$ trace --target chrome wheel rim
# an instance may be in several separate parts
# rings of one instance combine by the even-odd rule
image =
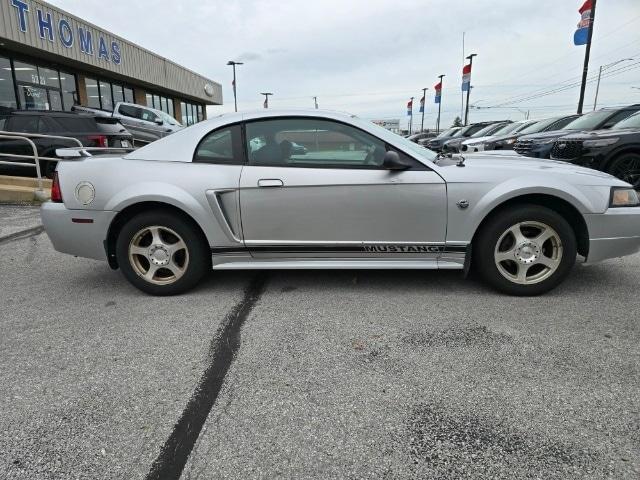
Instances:
[[[554,229],[544,223],[532,221],[524,221],[516,224],[507,229],[500,237],[496,244],[494,252],[494,260],[500,274],[511,282],[523,285],[529,285],[539,283],[552,276],[558,269],[562,260],[563,248],[561,238]]]
[[[174,283],[182,277],[186,271],[189,261],[189,252],[185,242],[175,231],[163,226],[149,226],[140,230],[133,236],[128,249],[130,263],[135,273],[151,284],[165,285]]]

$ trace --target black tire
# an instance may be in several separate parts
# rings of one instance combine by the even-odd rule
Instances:
[[[632,185],[636,190],[640,190],[640,153],[635,153],[631,152],[620,155],[611,162],[607,170],[608,173]]]
[[[510,295],[523,296],[531,296],[543,294],[559,285],[568,275],[575,263],[577,252],[577,245],[574,231],[569,224],[560,214],[546,207],[530,204],[523,204],[503,209],[493,214],[482,226],[474,242],[473,255],[474,268],[490,286],[499,291]],[[537,265],[533,271],[534,263],[522,265],[516,260],[507,260],[500,263],[503,271],[513,268],[515,274],[520,268],[524,268],[527,273],[531,271],[535,273],[540,269],[539,278],[536,283],[522,284],[507,278],[498,267],[497,262],[494,256],[498,248],[498,242],[509,242],[510,238],[504,236],[510,228],[521,223],[530,224],[538,223],[549,227],[556,232],[562,249],[554,270],[548,269],[543,265]],[[546,241],[538,249],[545,252],[553,251],[553,245]],[[528,254],[535,255],[535,246],[533,251],[529,247]],[[514,242],[513,248],[517,247]]]
[[[209,246],[198,226],[191,220],[173,212],[166,212],[159,209],[141,213],[129,219],[120,231],[116,241],[116,257],[121,270],[126,279],[137,288],[146,293],[159,296],[176,295],[187,291],[195,287],[207,272],[211,271],[211,255]],[[147,280],[139,273],[140,265],[136,266],[129,256],[129,247],[135,237],[139,238],[139,232],[151,226],[158,226],[171,231],[178,235],[186,246],[181,254],[187,261],[180,277],[170,283],[158,284]],[[161,273],[172,273],[160,266],[157,270]],[[141,256],[143,260],[138,260],[138,264],[144,264],[145,257]],[[149,258],[145,263],[150,266]],[[173,260],[173,255],[168,256]]]
[[[41,173],[42,177],[45,177],[49,179],[53,179],[55,171],[57,164],[57,162],[47,161],[43,161],[45,162],[41,162]]]

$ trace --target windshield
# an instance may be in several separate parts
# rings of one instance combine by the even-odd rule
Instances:
[[[171,125],[176,125],[181,126],[181,124],[171,116],[168,114],[162,111],[156,110],[153,111],[162,118],[165,122],[170,124]]]
[[[438,138],[442,138],[449,137],[456,133],[460,128],[461,127],[453,127],[440,133],[437,137]]]
[[[519,131],[519,133],[525,134],[536,133],[540,132],[546,129],[550,125],[557,122],[559,118],[551,118],[549,119],[541,120],[534,123]]]
[[[471,138],[475,138],[487,136],[492,135],[496,130],[500,129],[500,125],[493,124],[485,127],[480,130],[472,135],[471,134]]]
[[[610,110],[601,110],[586,114],[582,116],[571,122],[561,129],[565,130],[593,130],[610,116],[613,112]]]
[[[630,128],[640,128],[640,113],[637,113],[617,123],[610,128],[613,130],[623,129]]]
[[[515,131],[523,126],[523,122],[517,122],[513,123],[510,123],[505,125],[497,131],[493,134],[499,136],[511,133],[511,132]]]

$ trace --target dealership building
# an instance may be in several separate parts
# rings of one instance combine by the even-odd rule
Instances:
[[[149,106],[168,113],[186,126],[206,118],[206,105],[222,105],[222,92],[221,85],[179,65],[47,3],[33,0],[0,0],[0,111],[15,110],[69,110],[75,104],[111,111],[116,102],[123,101]]]

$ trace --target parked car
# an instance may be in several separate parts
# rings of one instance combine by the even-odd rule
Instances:
[[[559,138],[567,135],[573,132],[607,129],[636,112],[640,110],[640,104],[636,104],[620,108],[605,108],[588,113],[570,122],[560,129],[534,134],[521,136],[514,145],[514,150],[518,153],[522,155],[539,158],[550,158],[551,150],[554,142]]]
[[[368,121],[330,111],[272,111],[223,115],[200,123],[124,156],[60,162],[52,190],[52,199],[41,207],[43,224],[56,250],[74,255],[108,261],[112,268],[119,268],[131,283],[147,293],[159,295],[177,294],[195,286],[209,270],[325,268],[352,269],[364,268],[463,269],[474,267],[491,286],[513,295],[537,295],[556,287],[570,272],[579,253],[589,263],[636,253],[640,248],[640,201],[632,186],[607,174],[569,164],[544,160],[514,161],[512,156],[466,155],[466,159],[443,157]],[[293,155],[289,143],[311,131],[317,140],[307,154]],[[255,138],[265,143],[254,150]]]
[[[555,141],[551,151],[551,158],[569,162],[609,173],[634,186],[635,190],[640,190],[640,113],[636,113],[617,123],[609,129],[592,131],[593,132],[570,134]]]
[[[445,143],[454,139],[464,139],[468,138],[475,133],[494,122],[482,122],[460,127],[459,130],[449,137],[437,137],[428,141],[424,146],[431,150],[438,152],[442,151]]]
[[[422,146],[426,147],[428,142],[433,139],[444,139],[452,137],[455,133],[459,131],[462,127],[452,127],[448,129],[441,132],[434,137],[420,139],[417,143]]]
[[[460,149],[462,152],[467,151],[476,152],[483,151],[485,144],[489,144],[491,140],[505,136],[526,127],[529,123],[526,121],[519,121],[505,124],[491,136],[473,137],[473,136],[462,142]]]
[[[16,111],[0,114],[0,130],[18,133],[27,133],[71,137],[78,139],[85,147],[121,147],[128,148],[133,146],[133,137],[117,119],[70,112],[48,111]],[[3,153],[33,156],[33,151],[30,145],[23,140],[5,139],[0,139],[0,158],[7,161],[31,163],[28,160],[2,156]],[[55,157],[56,148],[78,146],[75,142],[60,139],[44,138],[33,138],[39,156]],[[40,161],[42,174],[52,178],[57,162]]]
[[[134,141],[137,146],[146,144],[171,134],[184,128],[178,121],[168,114],[164,112],[153,108],[125,102],[118,102],[112,112],[88,107],[78,106],[73,107],[74,111],[89,113],[99,116],[116,118],[131,132],[134,137]]]
[[[556,117],[540,120],[525,120],[517,123],[517,127],[512,125],[513,129],[509,131],[504,131],[498,134],[479,145],[474,143],[473,148],[476,151],[487,151],[512,150],[514,145],[520,136],[529,134],[560,129],[580,115],[574,114],[566,116]]]
[[[425,131],[426,132],[421,132],[413,134],[408,137],[407,136],[408,140],[412,141],[415,143],[419,143],[420,140],[435,138],[436,136],[435,132]]]
[[[466,141],[471,139],[486,138],[491,136],[504,127],[513,122],[509,121],[502,122],[498,122],[490,124],[474,133],[469,138],[461,137],[449,140],[443,146],[442,151],[448,153],[456,153],[460,152],[462,144]]]

